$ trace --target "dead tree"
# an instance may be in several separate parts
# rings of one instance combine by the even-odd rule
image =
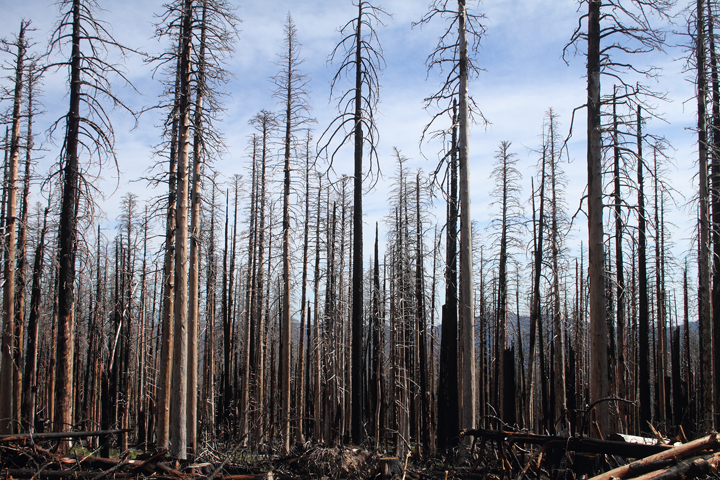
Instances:
[[[567,231],[566,205],[564,195],[566,180],[564,172],[561,166],[562,148],[557,116],[551,107],[547,114],[547,140],[549,148],[547,158],[549,162],[549,174],[548,178],[550,190],[549,201],[548,205],[550,220],[548,227],[548,232],[550,247],[550,267],[552,274],[551,286],[553,330],[553,356],[554,360],[553,375],[554,412],[553,425],[555,431],[568,430],[567,415],[567,392],[565,368],[566,362],[564,321],[561,306],[561,281],[565,231]]]
[[[448,157],[449,166],[448,170],[449,184],[447,188],[448,192],[446,222],[445,298],[441,316],[442,330],[440,345],[438,390],[437,395],[438,415],[437,422],[438,448],[443,451],[455,444],[459,428],[459,420],[457,358],[457,232],[458,209],[457,194],[457,175],[456,122],[453,121],[451,148]],[[457,115],[453,115],[454,121]]]
[[[536,217],[535,196],[534,188],[532,194],[533,216],[533,280],[530,319],[529,357],[528,366],[528,390],[530,397],[528,403],[531,407],[528,417],[531,425],[535,427],[539,424],[544,430],[547,419],[545,414],[546,410],[546,401],[544,374],[544,350],[542,342],[542,336],[540,336],[539,347],[537,347],[537,332],[541,330],[541,303],[540,286],[542,277],[543,255],[543,246],[545,234],[545,191],[547,158],[548,154],[547,141],[543,141],[542,151],[539,196],[539,211]],[[542,414],[540,422],[536,421],[537,416],[534,412],[536,386],[537,382],[532,380],[539,377],[541,385],[540,402]],[[540,359],[539,365],[534,367],[536,352]],[[535,376],[535,371],[539,368],[540,374]]]
[[[306,309],[307,299],[308,263],[310,219],[310,175],[312,166],[310,145],[311,137],[308,130],[305,143],[305,186],[304,199],[305,205],[303,235],[300,316],[300,328],[297,369],[296,404],[298,423],[295,438],[299,444],[304,443],[306,400],[306,386],[310,381],[309,376],[306,372],[306,368],[309,364],[309,356],[305,350],[306,344],[309,351],[311,337],[308,333],[310,321],[310,308]]]
[[[297,30],[290,14],[288,13],[285,27],[284,52],[280,57],[279,66],[281,71],[272,79],[276,87],[274,95],[283,106],[281,116],[277,121],[284,126],[283,148],[284,166],[283,192],[282,255],[283,268],[282,321],[280,349],[281,364],[283,448],[285,453],[289,453],[290,445],[291,373],[290,375],[291,339],[290,304],[291,304],[290,239],[291,155],[297,141],[296,131],[314,120],[309,117],[308,93],[306,89],[309,79],[298,69],[303,62],[300,56],[301,45],[297,38]],[[298,425],[298,432],[303,429]]]
[[[17,431],[19,424],[13,428],[14,423],[20,419],[20,405],[16,398],[20,393],[20,384],[13,379],[19,376],[20,363],[16,362],[17,353],[21,353],[23,343],[22,336],[16,339],[17,325],[15,311],[15,268],[17,217],[17,189],[20,146],[20,130],[25,68],[28,44],[26,37],[29,21],[22,20],[16,39],[12,42],[2,40],[2,50],[9,52],[14,46],[16,50],[14,72],[15,79],[14,88],[9,153],[5,183],[7,190],[7,203],[4,221],[6,232],[4,256],[3,318],[1,366],[0,375],[0,433],[10,434]],[[22,332],[22,323],[18,327]]]
[[[522,176],[517,167],[518,159],[516,155],[510,152],[511,143],[507,141],[501,141],[495,156],[496,161],[490,177],[494,179],[495,187],[490,194],[494,197],[493,205],[499,206],[500,216],[492,219],[493,238],[498,241],[497,245],[499,249],[497,258],[498,272],[496,312],[497,330],[495,346],[495,374],[496,382],[495,393],[496,409],[499,413],[499,417],[505,422],[510,415],[510,410],[514,411],[514,399],[505,398],[506,385],[511,375],[510,368],[505,365],[508,332],[508,261],[512,259],[512,250],[519,247],[519,229],[523,212],[520,202],[520,195],[521,191],[520,182]]]
[[[251,341],[255,349],[251,367],[255,375],[255,396],[258,400],[257,407],[258,414],[255,420],[255,440],[259,442],[266,433],[265,429],[267,425],[266,412],[266,398],[267,390],[265,361],[266,355],[265,333],[268,314],[267,303],[269,299],[265,292],[266,274],[268,287],[270,283],[270,271],[266,257],[266,237],[271,238],[266,229],[266,220],[271,216],[266,213],[268,209],[267,188],[267,165],[270,154],[270,141],[272,133],[278,124],[274,115],[267,111],[263,110],[250,121],[257,129],[260,148],[254,161],[259,163],[257,170],[257,182],[255,199],[257,212],[257,226],[258,230],[256,246],[257,250],[257,270],[253,292],[255,299],[253,303],[253,316],[256,327],[255,336]],[[268,251],[267,259],[271,256]]]
[[[354,86],[338,96],[339,113],[321,136],[319,153],[329,154],[331,163],[339,149],[352,139],[354,150],[353,250],[351,338],[352,376],[351,399],[351,438],[354,443],[359,444],[363,438],[362,425],[364,417],[362,409],[364,366],[362,361],[363,301],[363,238],[362,215],[363,177],[379,168],[377,151],[378,133],[375,121],[379,90],[379,73],[385,64],[375,27],[383,24],[380,18],[389,14],[365,0],[358,0],[355,5],[357,9],[357,16],[345,24],[339,31],[343,38],[333,50],[330,59],[340,58],[340,65],[331,83],[331,97],[340,86],[339,82],[345,75],[354,77]],[[369,147],[369,171],[363,169],[364,145]]]
[[[27,80],[27,123],[25,153],[25,162],[21,214],[18,235],[18,244],[17,287],[15,303],[16,326],[25,325],[26,315],[27,283],[27,273],[28,261],[27,248],[28,222],[30,198],[30,188],[32,177],[32,165],[35,143],[33,131],[34,117],[37,107],[36,97],[42,77],[42,70],[37,60],[33,60],[28,67]],[[25,428],[34,428],[34,424],[29,421],[30,409],[28,398],[33,395],[30,391],[30,385],[24,377],[29,371],[27,367],[28,363],[37,361],[37,357],[30,361],[28,357],[29,353],[22,352],[24,360],[16,355],[16,362],[18,366],[24,363],[26,367],[22,379],[22,420]],[[20,331],[16,327],[16,339],[24,338],[19,335]],[[21,349],[17,349],[16,354],[21,353]],[[29,337],[27,341],[29,350],[30,341]],[[37,377],[32,377],[34,383]]]
[[[712,292],[711,302],[713,306],[712,310],[713,358],[713,372],[720,372],[720,349],[714,347],[720,345],[720,78],[718,62],[718,55],[714,28],[717,18],[715,11],[717,7],[713,0],[707,0],[707,32],[710,73],[710,88],[712,92],[712,119],[710,123],[709,152],[711,156],[709,181],[712,194],[711,201],[712,231],[711,235],[713,264],[712,265]],[[714,377],[714,411],[720,411],[720,379],[716,373]],[[714,419],[714,428],[720,428],[720,417],[716,415]]]
[[[460,413],[460,427],[473,429],[475,422],[476,387],[475,376],[473,293],[471,216],[470,211],[468,135],[472,112],[480,114],[468,92],[469,80],[480,72],[471,54],[477,53],[481,36],[485,31],[481,22],[485,16],[468,12],[465,0],[458,0],[456,10],[450,6],[450,0],[436,0],[431,3],[429,10],[416,25],[422,25],[437,17],[450,20],[450,25],[440,38],[437,46],[426,62],[428,69],[439,68],[441,72],[448,70],[440,89],[425,100],[426,107],[435,106],[439,109],[425,131],[439,118],[452,110],[455,99],[458,110],[457,118],[458,130],[457,145],[459,180],[460,245],[459,250],[459,354],[459,386],[462,396],[459,400]]]
[[[118,80],[130,83],[118,66],[106,60],[105,54],[110,48],[119,49],[122,54],[128,50],[113,39],[104,23],[94,16],[99,7],[93,0],[63,0],[60,4],[61,18],[56,29],[52,34],[50,52],[55,53],[70,42],[70,56],[67,60],[54,63],[52,67],[69,68],[69,110],[67,115],[56,121],[51,129],[66,128],[59,163],[62,179],[62,197],[60,210],[58,287],[58,321],[55,429],[64,431],[72,426],[72,404],[74,383],[75,331],[75,264],[77,245],[77,224],[79,200],[88,189],[91,179],[81,173],[81,156],[86,155],[89,163],[101,164],[106,160],[114,160],[114,138],[112,125],[101,102],[102,96],[108,99],[115,105],[125,107],[122,101],[112,93],[111,84]]]
[[[601,78],[603,74],[619,78],[622,73],[629,70],[650,76],[657,75],[653,69],[645,69],[614,59],[613,55],[635,54],[663,49],[665,35],[650,24],[651,15],[665,19],[672,2],[664,0],[622,2],[618,0],[581,0],[580,4],[587,4],[587,12],[581,15],[579,23],[563,53],[567,55],[570,49],[582,50],[587,62],[587,84],[588,92],[586,108],[587,116],[587,161],[588,183],[587,204],[589,265],[588,269],[589,283],[591,370],[590,399],[591,404],[609,395],[607,347],[608,343],[606,321],[604,232],[603,227],[602,155]],[[609,426],[609,413],[607,402],[599,402],[595,408],[595,416],[603,436],[607,433]],[[639,85],[635,90],[638,95],[644,91]]]
[[[622,212],[621,169],[621,151],[619,125],[619,117],[617,111],[617,92],[614,88],[613,95],[613,126],[612,130],[613,140],[613,187],[615,235],[615,254],[617,314],[617,349],[618,355],[616,369],[617,386],[616,393],[619,398],[625,398],[626,384],[625,344],[626,304],[626,297],[623,254],[623,242],[624,226]],[[625,406],[622,402],[619,406],[620,422],[621,426],[625,425]]]
[[[188,447],[194,454],[197,450],[197,407],[199,352],[199,320],[200,296],[199,292],[200,258],[200,219],[202,183],[201,174],[206,152],[205,137],[203,129],[206,86],[207,22],[208,0],[201,0],[201,9],[199,31],[200,29],[198,52],[194,62],[196,66],[195,79],[195,101],[193,115],[193,131],[192,164],[189,168],[188,177],[190,192],[190,222],[187,306],[188,377],[187,382],[187,428]],[[179,187],[184,181],[181,173]]]
[[[699,240],[698,263],[698,272],[699,278],[698,295],[699,331],[700,339],[712,337],[712,320],[710,252],[710,195],[708,177],[708,166],[707,107],[706,103],[708,94],[705,33],[706,25],[705,6],[703,0],[697,0],[695,13],[696,29],[694,40],[695,66],[697,70],[697,95],[699,175],[698,208]],[[705,432],[713,426],[712,414],[713,396],[712,346],[711,342],[699,341],[700,370],[702,374],[702,380],[699,384],[700,390],[699,407],[700,429]]]
[[[26,357],[24,377],[24,391],[26,392],[24,408],[24,416],[31,434],[34,430],[39,385],[37,371],[39,326],[40,316],[40,307],[42,288],[42,279],[44,266],[45,246],[45,238],[47,231],[47,217],[49,208],[45,208],[42,227],[37,245],[35,249],[32,273],[32,281],[30,307],[28,322]]]

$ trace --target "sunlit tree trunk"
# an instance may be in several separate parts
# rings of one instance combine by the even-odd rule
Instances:
[[[172,388],[173,392],[170,409],[170,427],[171,455],[181,460],[187,458],[188,380],[188,233],[188,205],[190,180],[189,159],[189,142],[190,130],[189,126],[190,106],[191,48],[193,0],[185,0],[183,7],[182,22],[180,72],[180,91],[178,107],[179,122],[178,139],[176,220],[175,238],[174,327]]]
[[[608,347],[607,329],[605,316],[606,308],[605,290],[603,230],[602,134],[600,84],[600,30],[601,0],[588,0],[588,27],[587,74],[588,90],[587,121],[588,230],[589,266],[590,346],[591,369],[590,374],[590,402],[594,403],[607,397],[609,392],[607,347]],[[609,425],[609,412],[607,402],[600,402],[595,405],[595,418],[603,436],[607,436]]]
[[[188,359],[187,408],[187,429],[188,445],[193,453],[197,453],[197,405],[198,391],[199,343],[199,305],[200,301],[199,286],[200,254],[200,237],[201,227],[200,223],[201,195],[201,172],[204,152],[203,123],[203,105],[206,85],[205,72],[205,62],[207,19],[207,0],[202,0],[202,9],[200,27],[200,41],[199,50],[196,61],[197,65],[196,79],[196,94],[193,129],[194,133],[193,146],[192,175],[191,181],[192,188],[190,209],[191,209],[189,276],[188,283],[188,310],[187,314],[188,322]]]
[[[7,196],[7,209],[5,219],[5,244],[3,302],[3,314],[4,326],[2,336],[2,348],[0,376],[0,433],[11,433],[19,428],[20,410],[19,398],[20,392],[20,363],[15,360],[22,351],[23,342],[22,335],[16,339],[17,332],[22,334],[22,323],[19,317],[16,324],[15,305],[15,261],[17,220],[16,216],[17,204],[17,188],[20,142],[20,131],[24,65],[26,54],[25,32],[29,22],[21,21],[16,44],[17,48],[11,130],[9,160],[6,180]]]
[[[174,330],[173,311],[174,313],[175,255],[176,199],[177,193],[177,155],[179,120],[177,113],[177,108],[179,104],[179,70],[180,58],[178,64],[175,88],[175,100],[173,108],[168,171],[168,187],[163,274],[161,316],[161,335],[160,360],[156,401],[156,413],[157,419],[156,442],[158,448],[169,449],[170,409],[172,377]]]
[[[475,357],[473,297],[472,237],[470,203],[470,182],[468,141],[469,117],[468,94],[468,44],[466,36],[466,27],[467,15],[465,0],[458,0],[459,79],[458,124],[458,160],[459,182],[460,224],[459,274],[459,366],[461,378],[459,378],[460,400],[460,428],[475,429],[475,407],[476,395],[475,372]]]

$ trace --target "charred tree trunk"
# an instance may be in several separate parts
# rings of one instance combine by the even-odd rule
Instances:
[[[420,404],[419,412],[420,430],[417,434],[425,451],[430,448],[430,434],[429,423],[431,419],[429,405],[427,370],[427,331],[425,305],[425,294],[423,253],[423,225],[421,220],[420,181],[419,173],[416,178],[416,233],[417,239],[416,252],[416,307],[417,323],[419,327],[418,350],[419,362],[419,389],[418,396]]]
[[[303,233],[302,275],[301,284],[301,298],[300,305],[301,311],[297,374],[296,394],[297,422],[297,428],[295,437],[298,444],[304,443],[305,406],[306,397],[305,386],[306,381],[305,366],[308,360],[305,354],[305,345],[308,338],[306,327],[306,318],[309,324],[309,319],[306,314],[308,263],[309,238],[310,220],[310,136],[308,135],[306,143],[305,195],[305,221]]]
[[[714,420],[714,429],[720,428],[720,415],[716,415],[720,410],[720,375],[716,374],[720,371],[720,318],[720,81],[718,71],[718,61],[715,42],[714,25],[716,18],[712,7],[714,2],[707,0],[707,19],[712,91],[712,127],[711,170],[712,238],[713,259],[712,272],[712,317],[713,349],[714,407],[716,414]]]
[[[38,389],[37,363],[38,357],[38,344],[40,313],[45,247],[45,236],[47,232],[47,222],[48,208],[44,210],[43,225],[35,252],[35,256],[33,264],[30,311],[28,322],[27,344],[24,383],[25,398],[24,417],[31,433],[34,431],[37,405]]]
[[[320,293],[319,289],[320,279],[320,236],[322,183],[319,177],[318,186],[317,208],[316,223],[314,278],[313,282],[314,294],[314,316],[315,320],[314,331],[314,354],[315,358],[313,375],[315,385],[313,402],[314,424],[313,433],[315,442],[321,442],[325,440],[324,433],[322,426],[322,421],[324,413],[322,402],[322,365],[323,361],[321,332],[320,328],[319,313],[319,309]]]
[[[618,354],[617,363],[617,397],[626,399],[625,331],[625,319],[626,303],[623,254],[623,224],[621,207],[622,203],[621,193],[620,150],[618,126],[618,118],[616,108],[616,93],[614,90],[613,95],[613,135],[614,147],[613,156],[614,164],[613,177],[614,193],[615,253],[617,312],[617,350]],[[621,429],[626,426],[625,415],[626,405],[622,402],[618,403],[619,408]]]
[[[446,260],[446,266],[445,279],[446,283],[445,302],[442,308],[442,328],[440,352],[438,395],[438,449],[445,450],[452,447],[456,440],[459,429],[458,381],[457,334],[457,314],[458,310],[457,297],[457,224],[458,216],[457,193],[457,181],[456,116],[454,116],[452,150],[449,156],[450,162],[450,194],[447,207]]]
[[[697,0],[696,14],[697,24],[695,53],[698,72],[697,79],[698,125],[699,183],[699,237],[698,268],[699,279],[698,292],[699,332],[701,340],[712,338],[712,320],[710,254],[710,199],[708,179],[708,150],[707,127],[707,85],[705,32],[706,24],[703,0]],[[699,384],[700,388],[699,410],[701,431],[708,431],[714,423],[712,418],[713,404],[713,379],[711,342],[700,341],[699,348],[700,369],[702,373],[702,380]]]
[[[77,246],[77,206],[79,195],[79,162],[78,153],[80,129],[81,65],[80,41],[82,34],[80,0],[74,0],[72,8],[72,47],[70,65],[70,108],[67,117],[67,128],[65,140],[65,162],[63,174],[63,188],[60,217],[58,265],[58,314],[55,407],[54,427],[56,431],[68,431],[72,425],[72,400],[74,396],[74,376],[75,324],[74,312],[75,298],[75,262]]]
[[[26,200],[23,205],[25,214],[19,225],[21,239],[17,248],[19,253],[17,274],[15,268],[16,246],[15,242],[18,225],[16,214],[17,208],[17,190],[20,143],[20,129],[24,66],[27,44],[24,34],[30,22],[22,21],[16,44],[18,49],[16,58],[14,94],[8,172],[6,180],[7,196],[7,210],[5,218],[6,238],[6,248],[5,253],[3,298],[5,329],[3,333],[2,368],[0,372],[0,385],[7,390],[4,397],[0,397],[0,404],[8,400],[7,410],[11,414],[6,416],[4,411],[0,409],[0,432],[8,426],[7,433],[19,430],[21,423],[21,371],[23,352],[23,310],[17,310],[16,299],[16,284],[22,280],[22,285],[17,285],[18,293],[24,288],[24,228],[26,217]],[[4,424],[4,418],[9,418],[12,424]],[[31,112],[31,104],[27,110]]]
[[[14,364],[13,369],[15,423],[19,427],[26,426],[23,411],[23,401],[28,392],[24,388],[22,367],[25,363],[24,340],[24,331],[26,316],[27,262],[27,230],[30,194],[31,170],[33,147],[33,106],[35,84],[39,79],[40,73],[36,70],[36,66],[33,62],[29,67],[26,83],[27,87],[27,127],[23,187],[21,202],[21,211],[18,225],[17,244],[17,264],[15,276],[16,289],[15,298]]]
[[[363,82],[362,34],[363,16],[363,1],[358,1],[358,15],[356,27],[355,86],[354,141],[354,161],[353,230],[352,285],[351,346],[352,350],[351,421],[351,431],[352,441],[359,445],[363,438],[362,425],[363,421],[362,402],[363,395],[362,386],[362,381],[364,370],[362,360],[363,302],[363,209],[362,205],[363,161],[363,149],[364,145],[362,96]]]
[[[646,248],[646,219],[643,169],[644,163],[642,148],[642,122],[641,107],[638,106],[637,117],[637,180],[638,188],[638,249],[637,253],[638,263],[638,316],[639,346],[638,357],[639,375],[640,413],[640,424],[642,429],[652,420],[652,410],[650,384],[650,360],[649,313],[647,283]]]
[[[530,327],[528,373],[528,383],[527,390],[530,394],[529,405],[535,405],[537,384],[535,372],[536,368],[542,368],[542,364],[534,368],[535,355],[542,355],[543,349],[541,335],[539,345],[536,347],[536,333],[541,331],[541,311],[540,284],[542,276],[543,243],[545,226],[544,209],[545,201],[546,165],[547,149],[543,145],[543,154],[541,172],[539,196],[539,210],[537,220],[535,220],[535,204],[533,191],[533,213],[534,253],[532,300],[530,316]],[[530,425],[536,426],[537,412],[529,415]],[[544,404],[544,393],[540,393],[541,406]],[[540,369],[540,378],[544,375]],[[540,411],[545,411],[543,406]]]

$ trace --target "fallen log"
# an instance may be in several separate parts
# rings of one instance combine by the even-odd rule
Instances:
[[[174,477],[180,479],[184,479],[189,477],[186,474],[174,469],[168,465],[159,461],[156,465],[157,470]]]
[[[2,473],[5,478],[12,478],[20,480],[29,479],[44,480],[42,479],[55,480],[61,480],[84,479],[90,480],[95,477],[98,473],[97,471],[58,470],[37,470],[24,468],[26,469],[3,469]]]
[[[112,468],[119,464],[122,460],[115,458],[110,458],[96,457],[88,455],[78,460],[66,458],[61,458],[61,463],[64,465],[80,464],[85,470],[104,470]]]
[[[84,438],[97,436],[117,434],[130,431],[130,429],[121,429],[117,430],[89,431],[54,432],[40,433],[31,433],[7,435],[0,435],[0,443],[16,442],[26,440],[31,440],[35,441],[40,440],[61,439],[72,438]]]
[[[123,467],[128,464],[127,460],[124,460],[119,463],[113,467],[109,469],[96,474],[91,480],[100,480],[114,474]]]
[[[604,440],[587,437],[570,437],[550,436],[524,433],[478,429],[474,430],[465,430],[463,434],[482,438],[486,440],[504,441],[510,444],[529,444],[545,446],[545,451],[556,448],[560,448],[569,451],[582,453],[615,455],[627,458],[644,458],[651,455],[667,451],[674,447],[666,445],[654,445],[611,440]]]
[[[639,477],[634,478],[633,480],[688,480],[702,476],[706,476],[712,471],[717,471],[717,457],[719,454],[715,454],[717,455],[705,458],[701,457],[680,461],[676,466],[667,468],[657,471],[648,473]]]
[[[167,450],[160,450],[149,458],[141,462],[132,466],[128,473],[131,474],[147,473],[149,474],[153,473],[154,469],[152,464],[163,458],[167,452]]]
[[[85,480],[89,480],[98,479],[113,475],[117,478],[135,478],[138,474],[131,474],[128,472],[106,471],[102,472],[94,471],[60,470],[45,470],[39,471],[31,469],[4,469],[4,471],[0,471],[4,478],[12,478],[18,480],[27,480],[31,479],[40,480],[72,480],[76,479]],[[268,473],[233,475],[224,475],[215,477],[216,479],[229,480],[295,480],[309,478],[306,476],[299,476],[280,474],[269,472]],[[153,473],[152,478],[156,480],[177,480],[179,471],[172,474],[160,475]],[[183,478],[202,478],[201,476],[193,475],[183,475]]]
[[[631,478],[631,475],[638,475],[632,472],[642,472],[648,465],[652,465],[665,460],[677,461],[691,456],[697,453],[707,450],[712,450],[720,445],[720,437],[716,433],[670,449],[617,468],[594,477],[590,480],[606,480]]]

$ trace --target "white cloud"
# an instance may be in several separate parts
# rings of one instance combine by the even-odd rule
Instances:
[[[471,83],[471,93],[492,125],[473,127],[471,134],[471,177],[473,184],[473,218],[482,223],[488,221],[488,197],[492,182],[487,178],[500,140],[510,140],[521,161],[525,190],[528,194],[537,158],[527,150],[538,147],[543,117],[549,106],[555,109],[565,130],[569,128],[572,109],[583,104],[585,96],[583,57],[569,57],[570,67],[561,60],[562,50],[577,24],[577,3],[571,0],[504,0],[483,2],[477,9],[487,15],[487,33],[476,61],[485,71]],[[243,21],[235,55],[228,65],[235,77],[228,86],[227,113],[220,126],[228,143],[228,154],[214,166],[228,178],[235,173],[246,173],[246,147],[251,128],[247,122],[261,109],[276,109],[269,77],[277,72],[276,55],[282,48],[283,28],[288,10],[293,14],[306,61],[302,69],[312,77],[311,100],[318,123],[315,134],[316,140],[336,113],[334,101],[328,102],[329,82],[337,65],[327,65],[327,58],[340,37],[337,30],[356,13],[350,1],[280,0],[273,3],[250,1],[240,3],[237,14]],[[423,159],[418,150],[419,137],[431,114],[423,110],[422,99],[437,89],[440,79],[435,71],[426,77],[425,61],[443,28],[442,21],[411,30],[410,23],[423,17],[428,2],[390,1],[379,2],[393,16],[378,31],[388,65],[380,80],[382,87],[378,121],[381,128],[380,154],[386,176],[393,172],[392,147],[396,146],[426,172],[434,168],[436,146],[424,147],[429,159]],[[693,133],[686,128],[693,126],[695,106],[682,103],[693,96],[692,86],[685,80],[681,62],[671,61],[683,53],[673,49],[668,56],[652,57],[665,70],[659,87],[666,88],[673,103],[661,103],[658,108],[666,114],[667,124],[652,122],[652,127],[669,138],[677,148],[675,154],[677,169],[670,174],[674,185],[688,196],[693,172]],[[146,195],[152,194],[130,180],[136,179],[151,161],[150,147],[159,141],[159,113],[146,114],[135,131],[129,118],[119,112],[111,114],[116,126],[121,175],[119,191],[102,205],[114,220],[119,196],[128,189]],[[119,41],[155,53],[162,47],[152,38],[154,17],[162,8],[160,0],[104,0],[102,18],[110,23]],[[42,45],[57,20],[57,9],[49,0],[26,0],[22,2],[4,2],[0,30],[7,36],[16,30],[21,17],[32,18],[37,31],[32,36]],[[570,151],[572,163],[567,165],[569,210],[576,211],[585,181],[585,112],[577,113]],[[142,95],[123,90],[123,97],[137,107],[154,103],[162,88],[150,78],[150,68],[132,56],[127,70]],[[44,102],[48,111],[42,121],[59,117],[66,109],[65,71],[58,71],[47,78]],[[386,214],[387,180],[366,196],[366,244],[371,246],[374,222]],[[676,219],[680,232],[687,232],[693,215]],[[339,161],[336,172],[350,174],[350,167]],[[52,161],[58,152],[47,152],[45,163]],[[605,92],[611,84],[604,79]],[[583,218],[576,221],[585,228]]]

